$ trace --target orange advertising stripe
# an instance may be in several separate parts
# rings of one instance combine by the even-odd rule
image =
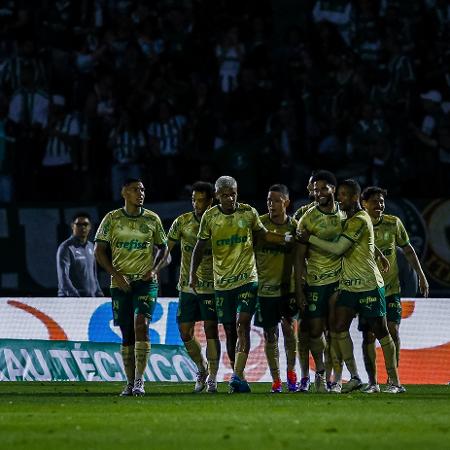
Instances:
[[[48,331],[50,340],[69,340],[66,334],[59,324],[53,319],[41,311],[26,304],[15,300],[7,300],[9,305],[22,310],[32,315],[39,320],[44,324]]]
[[[402,384],[448,384],[450,375],[448,368],[450,367],[450,341],[449,343],[434,347],[419,349],[407,349],[401,350],[400,359],[400,371],[399,369],[400,380]],[[384,382],[387,377],[384,365],[383,354],[381,348],[377,348],[377,365],[379,382]]]

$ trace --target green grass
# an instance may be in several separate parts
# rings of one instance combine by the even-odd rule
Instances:
[[[316,394],[268,394],[269,384],[252,384],[253,394],[226,394],[226,385],[219,385],[220,393],[216,395],[191,394],[192,384],[175,384],[147,383],[147,396],[142,398],[119,398],[117,394],[123,386],[117,383],[78,383],[2,382],[0,386],[0,449],[66,450],[75,449],[90,450],[117,449],[136,450],[145,449],[240,449],[276,449],[319,450],[328,448],[339,449],[401,449],[450,449],[450,386],[408,386],[407,393],[399,395],[365,395],[359,392],[348,395]]]

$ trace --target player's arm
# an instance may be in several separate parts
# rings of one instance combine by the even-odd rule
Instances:
[[[74,287],[69,277],[71,260],[70,262],[70,252],[67,246],[59,246],[57,253],[57,268],[58,284],[63,291],[65,296],[76,297],[80,297],[78,290]]]
[[[120,289],[126,292],[130,291],[130,286],[129,282],[125,276],[118,271],[113,267],[112,262],[108,254],[109,243],[102,241],[95,241],[94,253],[98,263],[114,280],[119,288]]]
[[[374,246],[375,250],[375,258],[380,261],[380,263],[382,267],[382,272],[385,273],[389,272],[390,268],[390,264],[388,259],[387,259],[379,248],[376,245]]]
[[[94,274],[96,286],[96,290],[95,295],[97,297],[104,297],[104,294],[101,288],[98,280],[97,271],[97,264],[94,260],[93,265],[94,263]]]
[[[304,291],[304,283],[306,272],[306,261],[307,245],[296,241],[294,248],[294,270],[295,290],[297,305],[303,310],[306,305],[306,299]]]
[[[418,276],[419,282],[419,289],[421,293],[424,297],[428,297],[429,293],[429,284],[425,275],[422,268],[416,253],[414,249],[409,242],[406,246],[402,247],[406,258],[410,264],[416,272]]]
[[[293,242],[294,238],[291,234],[282,234],[270,231],[265,228],[261,229],[253,232],[254,235],[257,241],[263,240],[267,242],[272,244],[283,245],[287,243]]]
[[[171,252],[177,243],[177,241],[175,241],[169,238],[168,241],[168,253],[167,257],[161,266],[160,269],[162,269],[168,266],[172,261],[172,259]]]
[[[344,254],[355,242],[342,233],[337,241],[333,242],[321,239],[316,236],[311,235],[309,231],[305,229],[302,229],[297,232],[297,238],[300,243],[307,244],[309,243],[323,250],[336,255],[340,256]]]
[[[191,261],[189,279],[189,286],[195,291],[196,287],[198,283],[197,270],[203,258],[204,254],[207,245],[208,239],[198,239],[193,251]]]
[[[153,260],[153,266],[142,278],[143,281],[147,281],[151,280],[157,282],[159,271],[168,264],[169,252],[167,243],[162,244],[154,244],[154,248],[156,249],[156,253]]]

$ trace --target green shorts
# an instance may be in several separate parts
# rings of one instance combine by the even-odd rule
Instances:
[[[386,301],[387,319],[388,322],[393,322],[397,324],[400,324],[402,316],[402,307],[400,294],[394,294],[386,297]]]
[[[134,316],[137,314],[142,314],[150,320],[152,316],[156,303],[158,292],[158,283],[147,281],[138,280],[130,282],[131,292],[125,292],[117,288],[110,288],[112,303],[114,325],[123,327],[130,326],[134,327]]]
[[[256,282],[252,282],[228,291],[216,291],[215,294],[216,308],[218,321],[223,324],[236,323],[237,314],[242,313],[246,313],[252,316],[255,312],[257,291],[258,286]]]
[[[327,318],[329,311],[329,299],[338,289],[339,282],[335,282],[324,285],[317,286],[313,286],[305,285],[305,291],[307,303],[306,313],[306,317],[311,318]]]
[[[335,307],[343,306],[354,309],[362,318],[373,318],[386,316],[386,303],[384,295],[384,288],[377,288],[371,291],[353,292],[341,290]]]
[[[280,297],[258,297],[257,300],[254,325],[259,327],[268,328],[276,327],[283,317],[286,318],[294,318],[298,312],[298,308],[295,296],[295,294],[291,294]]]
[[[176,319],[178,323],[186,323],[202,321],[217,321],[217,316],[215,306],[215,298],[214,294],[199,294],[180,292],[179,295],[179,300]]]

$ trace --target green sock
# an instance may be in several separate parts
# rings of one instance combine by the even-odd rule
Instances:
[[[301,378],[309,377],[309,334],[300,330],[298,334],[298,356],[301,372]]]
[[[221,351],[221,347],[220,340],[216,339],[207,339],[206,356],[208,361],[209,373],[210,377],[214,379],[216,378],[218,370]]]
[[[279,353],[278,342],[267,342],[266,340],[264,347],[265,352],[269,368],[273,381],[280,379],[279,358]]]
[[[400,385],[397,368],[397,364],[395,350],[395,346],[393,340],[389,334],[379,340],[383,352],[385,364],[386,371],[388,375],[390,382],[397,386]]]
[[[394,340],[394,338],[392,338],[395,346],[396,354],[396,358],[397,368],[399,367],[400,353],[400,339],[398,335],[397,336]]]
[[[248,354],[243,352],[236,352],[236,357],[234,367],[234,371],[237,376],[242,379],[246,379],[245,378],[244,372],[248,356]]]
[[[150,353],[151,347],[150,342],[146,341],[140,341],[135,343],[135,379],[142,379],[147,365]]]
[[[345,363],[347,368],[350,373],[352,378],[360,378],[358,372],[353,350],[353,344],[349,331],[344,332],[336,333],[336,338],[342,358]]]
[[[287,371],[291,371],[295,370],[296,359],[297,353],[297,340],[295,336],[296,335],[291,335],[286,337],[284,337],[284,341],[286,357],[287,365]]]
[[[365,366],[368,376],[369,380],[369,384],[377,384],[377,377],[376,354],[376,347],[375,342],[370,343],[366,344],[363,342],[362,346],[364,362]]]
[[[323,334],[318,337],[310,337],[309,342],[310,350],[314,360],[316,368],[316,372],[322,372],[325,370],[324,361],[324,352],[326,343]]]
[[[124,366],[124,369],[128,383],[133,384],[135,377],[135,349],[134,345],[125,346],[121,345],[120,349]]]
[[[202,372],[206,370],[206,361],[205,361],[201,351],[201,347],[198,341],[197,341],[195,337],[188,341],[184,342],[185,347],[189,355],[198,368],[198,370]]]

